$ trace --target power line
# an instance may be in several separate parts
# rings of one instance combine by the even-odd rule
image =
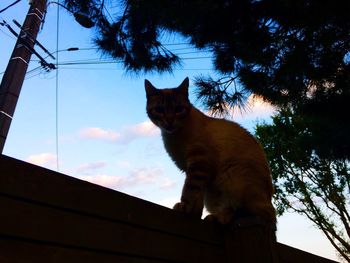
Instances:
[[[185,45],[189,45],[189,43],[184,42],[182,43],[165,43],[161,45],[168,46],[172,46]]]
[[[87,47],[83,48],[79,48],[79,50],[97,50],[101,48],[98,47]],[[186,50],[187,49],[194,49],[194,47],[188,46],[189,47],[184,47],[171,50],[170,51]],[[161,45],[168,46],[174,46],[183,45],[187,43],[174,43],[172,44],[163,44]]]
[[[97,71],[95,70],[103,71],[107,71],[105,70],[112,71],[122,71],[126,70],[122,68],[110,67],[109,68],[103,67],[104,68],[98,67],[90,67],[90,64],[83,64],[89,66],[87,67],[76,67],[69,65],[61,65],[59,64],[55,66],[61,70],[92,70]],[[49,74],[49,72],[48,72],[41,67],[43,66],[38,66],[28,71],[26,75],[25,79],[30,79],[36,77],[36,76],[45,74]],[[214,70],[213,68],[175,68],[174,71],[209,71]]]
[[[86,60],[79,60],[67,61],[58,63],[59,66],[68,65],[89,65],[106,64],[122,64],[122,62],[121,61],[107,60],[92,59],[88,59]],[[209,59],[213,57],[209,56],[203,56],[201,57],[189,57],[179,58],[182,60],[187,60],[204,59]]]
[[[31,74],[33,72],[39,70],[37,69],[42,69],[42,66],[39,66],[35,67],[36,68],[30,70],[25,73],[27,74]]]
[[[183,50],[193,50],[194,48],[190,46],[189,47],[185,47],[172,49],[170,50],[171,52]]]
[[[47,63],[45,59],[34,49],[34,44],[36,44],[47,53],[48,53],[47,49],[38,41],[37,41],[36,37],[32,35],[29,31],[23,27],[15,20],[12,21],[20,28],[20,32],[18,34],[4,19],[0,24],[0,25],[5,26],[6,26],[11,33],[19,39],[21,39],[21,45],[22,45],[33,54],[37,57],[38,57],[42,66],[48,69],[48,70],[53,69],[54,69],[54,65],[51,63]],[[50,57],[54,58],[52,55]]]
[[[29,76],[26,75],[25,80],[31,79],[35,77],[40,75],[43,76],[47,75],[48,76],[49,74],[50,73],[44,70],[42,70],[40,71],[35,74],[33,74]],[[54,77],[46,77],[48,78],[44,78],[47,79],[51,79]]]
[[[81,63],[82,64],[90,64],[88,63],[95,64],[101,64],[118,63],[116,64],[123,63],[120,61],[110,60],[110,58],[103,59],[97,58],[85,58],[81,59],[68,61],[62,62],[66,64],[58,64],[60,65],[64,65],[77,64]],[[62,49],[51,53],[49,54],[53,54],[58,52],[67,51],[77,51],[95,49],[93,48],[80,48],[74,47],[72,48]],[[204,51],[198,50],[200,51],[194,51],[184,52],[175,54],[179,56],[191,54],[207,54],[211,52],[207,51]],[[206,57],[203,56],[199,57],[187,57],[181,58],[179,59],[186,60],[199,59],[203,59],[212,58],[210,57]],[[40,60],[34,59],[30,60],[40,62]],[[43,58],[45,59],[49,56],[47,56]]]
[[[79,50],[83,51],[84,50],[96,50],[100,48],[97,47],[87,47],[83,48],[79,48]]]
[[[205,56],[207,57],[191,57],[181,58],[179,59],[185,60],[189,60],[204,59],[210,59],[213,57],[209,56]]]
[[[0,30],[1,32],[8,37],[14,40],[16,40],[16,38],[7,33],[1,29]]]
[[[66,66],[68,67],[63,66],[59,66],[60,69],[63,70],[99,70],[103,71],[104,70],[119,71],[123,71],[126,69],[120,68],[106,68],[88,67],[74,67]],[[204,68],[181,68],[179,69],[172,69],[175,71],[202,71],[200,70],[209,71],[214,69]]]
[[[208,50],[195,50],[195,48],[193,47],[179,47],[181,48],[170,49],[169,51],[173,53],[178,56],[190,54],[200,54],[209,53],[212,51]],[[82,48],[74,48],[74,51],[83,51],[94,50],[98,50],[101,48],[95,47],[86,47]],[[188,43],[170,43],[168,44],[163,44],[166,45],[173,46],[177,46],[186,44]],[[92,59],[80,59],[79,61],[86,62],[87,61],[93,61],[97,59],[100,60],[99,58],[94,58]],[[190,51],[186,52],[176,53],[176,51],[185,51],[188,50]],[[72,51],[68,49],[70,48],[61,50],[59,51]],[[184,59],[197,59],[195,58],[181,58]],[[53,52],[50,54],[56,53],[56,52],[57,51]],[[200,57],[198,59],[202,58],[204,57]],[[75,62],[79,62],[77,61],[75,61]]]
[[[180,55],[195,54],[199,54],[197,53],[201,54],[206,53],[210,53],[210,51],[188,51],[190,52],[185,52],[174,54],[180,56]]]
[[[59,59],[59,33],[60,11],[60,7],[61,6],[57,5],[57,10],[56,31],[56,72],[55,78],[56,76],[55,83],[55,98],[56,96],[55,105],[55,125],[56,127],[55,132],[56,152],[56,160],[57,170],[59,173],[59,141],[58,137],[59,129],[59,122],[58,118],[59,102],[58,94],[59,88],[59,71],[58,67]]]
[[[188,43],[182,42],[184,43],[165,43],[161,45],[166,46],[176,46],[187,45],[191,45]],[[83,48],[79,48],[79,50],[96,50],[101,48],[98,47],[87,47]],[[195,47],[189,46],[187,47],[185,47],[177,49],[176,50],[188,49],[192,49]]]
[[[0,10],[0,14],[1,13],[5,11],[9,8],[13,6],[22,0],[16,0],[16,1],[4,8]]]
[[[23,28],[22,27],[15,19],[13,19],[13,23],[18,27],[20,27],[18,28],[26,33],[24,34],[27,34],[36,45],[37,45],[46,53],[53,59],[55,59],[51,53],[35,38],[33,37],[27,29]]]
[[[112,16],[105,5],[103,3],[103,8],[109,17],[109,19],[113,22],[115,22]]]
[[[84,59],[78,60],[64,61],[62,62],[56,61],[56,68],[65,69],[74,69],[95,70],[119,70],[116,68],[94,68],[72,67],[70,66],[83,65],[87,65],[85,66],[93,65],[97,65],[118,64],[124,64],[120,61],[110,60],[101,60],[97,58],[92,58],[94,59]],[[36,76],[46,72],[46,73],[50,72],[47,70],[43,71],[43,67],[42,66],[38,66],[28,71],[26,75],[26,79],[28,79]],[[185,60],[204,59],[208,59],[213,57],[207,56],[203,56],[201,57],[189,57],[181,58],[181,59]],[[214,69],[202,68],[191,68],[187,69],[173,69],[176,70],[212,70]],[[60,50],[56,51],[56,55],[58,51],[64,51],[69,49],[63,49],[65,50]],[[34,73],[40,70],[40,72],[36,74]],[[118,69],[121,70],[125,70],[123,69]],[[36,75],[31,75],[31,74],[35,74]],[[76,50],[76,48],[73,49]]]
[[[123,65],[121,61],[105,61],[97,60],[85,61],[77,60],[79,61],[58,62],[55,64],[57,70],[57,68],[64,69],[74,69],[95,70],[119,70],[116,68],[92,68],[72,67],[70,66],[83,65],[87,65],[85,66],[94,65],[100,65],[115,64],[119,64]],[[33,69],[29,70],[26,75],[26,79],[28,79],[34,77],[43,73],[43,72],[46,73],[50,72],[46,69],[44,71],[42,66],[38,66]],[[181,58],[185,60],[202,59],[208,59],[212,57],[189,57],[187,58]],[[192,68],[187,69],[172,69],[175,70],[212,70],[214,69],[202,68]],[[39,70],[40,70],[40,72],[34,75],[29,75],[34,73]],[[125,70],[123,69],[118,69],[121,70]]]

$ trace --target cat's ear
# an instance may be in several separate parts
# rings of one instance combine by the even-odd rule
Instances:
[[[155,95],[157,94],[157,90],[151,83],[151,82],[146,79],[145,80],[145,87],[147,99],[150,96]]]
[[[188,96],[188,91],[189,83],[189,79],[187,76],[183,81],[178,88],[180,89],[182,93],[186,94],[187,98]]]

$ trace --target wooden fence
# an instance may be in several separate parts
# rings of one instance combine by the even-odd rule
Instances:
[[[272,246],[265,240],[264,227],[249,220],[237,224],[229,230],[216,225],[193,219],[172,210],[125,194],[80,180],[2,155],[0,155],[0,263],[41,263],[62,262],[66,263],[117,262],[147,263],[152,262],[258,262],[304,263],[303,262],[335,263],[330,260],[278,243]]]

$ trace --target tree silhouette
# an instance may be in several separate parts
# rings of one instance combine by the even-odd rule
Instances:
[[[349,193],[350,125],[348,114],[350,95],[350,21],[350,1],[330,0],[180,0],[132,0],[108,1],[119,4],[121,13],[111,19],[105,11],[105,0],[64,0],[67,7],[73,11],[88,14],[94,20],[97,32],[95,42],[103,53],[122,62],[126,70],[134,72],[156,71],[161,73],[171,71],[181,63],[181,58],[164,44],[164,37],[173,34],[182,36],[193,48],[210,52],[217,79],[210,76],[197,76],[195,80],[196,94],[206,108],[221,113],[234,106],[244,105],[246,98],[251,94],[258,95],[282,109],[273,119],[273,125],[258,125],[256,135],[264,147],[269,160],[276,189],[276,205],[280,214],[289,209],[305,215],[319,227],[344,259],[349,260],[349,243],[350,229],[349,202],[346,198]]]
[[[111,21],[104,13],[104,1],[64,0],[68,7],[74,10],[90,14],[96,23],[97,32],[96,43],[103,53],[123,62],[126,70],[137,72],[156,71],[160,72],[171,71],[182,60],[162,43],[165,34],[181,34],[194,48],[211,52],[214,69],[222,76],[215,80],[210,76],[198,76],[195,81],[198,96],[206,107],[219,112],[224,113],[228,106],[241,104],[247,96],[253,93],[278,106],[297,106],[307,119],[313,119],[313,127],[320,132],[313,132],[320,144],[330,137],[337,137],[332,142],[321,149],[322,154],[340,158],[350,158],[349,136],[350,132],[350,124],[347,114],[347,103],[350,99],[350,21],[348,13],[350,9],[350,1],[324,0],[196,0],[189,1],[155,0],[132,0],[116,1],[123,12]]]
[[[296,113],[289,109],[283,109],[275,117],[274,115],[272,124],[261,124],[256,126],[256,135],[262,144],[267,155],[269,161],[274,182],[275,192],[274,199],[278,214],[281,214],[288,210],[298,213],[306,217],[310,220],[321,230],[336,249],[342,258],[350,262],[350,203],[348,198],[350,191],[350,167],[348,161],[325,158],[317,154],[314,147],[312,130],[308,124]]]

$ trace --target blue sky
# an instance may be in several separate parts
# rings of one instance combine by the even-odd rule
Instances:
[[[60,13],[58,48],[56,44],[56,24],[57,20],[56,5],[50,3],[44,26],[37,38],[50,52],[61,50],[58,54],[59,69],[56,87],[56,71],[46,72],[41,69],[36,69],[39,65],[37,58],[33,56],[20,96],[5,147],[4,154],[54,170],[85,180],[100,184],[131,195],[170,207],[179,200],[184,177],[171,161],[164,150],[158,129],[149,122],[145,110],[146,99],[143,84],[146,77],[157,87],[177,87],[187,75],[191,79],[200,74],[213,74],[211,62],[206,53],[189,53],[194,51],[187,45],[178,45],[185,41],[178,37],[169,37],[169,48],[180,53],[187,53],[180,56],[188,59],[172,73],[160,75],[156,73],[136,76],[125,72],[120,64],[83,64],[67,65],[68,62],[80,63],[91,62],[112,61],[98,53],[93,44],[94,31],[82,28],[62,9]],[[286,214],[278,220],[278,238],[280,242],[332,259],[337,259],[334,250],[324,236],[310,223],[298,215]],[[233,119],[251,131],[258,121],[268,120],[274,110],[269,106],[260,102],[251,105],[251,109],[242,115],[234,114]],[[15,43],[14,36],[4,27],[0,27],[0,74],[4,71]],[[21,1],[15,6],[0,14],[1,21],[6,20],[14,29],[13,18],[22,24],[28,8],[28,1]],[[12,0],[3,0],[0,5],[0,9],[13,2]],[[71,47],[80,47],[78,51],[64,51]],[[191,99],[196,106],[200,106],[192,94]],[[47,58],[48,63],[56,63],[53,59]],[[193,95],[192,81],[189,88]]]

